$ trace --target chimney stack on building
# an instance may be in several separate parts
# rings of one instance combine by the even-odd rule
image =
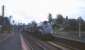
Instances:
[[[4,17],[4,4],[2,7],[2,17]]]

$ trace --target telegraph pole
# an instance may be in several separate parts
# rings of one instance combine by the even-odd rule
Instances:
[[[80,26],[81,26],[79,21],[79,39],[81,38],[81,33],[80,30],[81,32],[81,27]]]
[[[81,39],[81,25],[80,16],[79,19],[79,39]]]

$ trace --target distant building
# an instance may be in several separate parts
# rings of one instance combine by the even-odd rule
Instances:
[[[0,17],[0,25],[1,29],[0,27],[1,31],[5,30],[9,30],[10,28],[10,19],[8,17],[4,17],[4,12],[5,14],[4,9],[4,4],[2,7],[2,15]]]

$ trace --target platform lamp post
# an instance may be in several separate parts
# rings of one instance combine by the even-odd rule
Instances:
[[[12,30],[11,20],[12,16],[9,16],[9,20],[10,24],[9,29],[10,27],[10,31],[12,31],[11,28]]]
[[[13,31],[14,33],[14,28],[15,26],[14,25],[15,21],[13,19],[12,23],[13,21]]]

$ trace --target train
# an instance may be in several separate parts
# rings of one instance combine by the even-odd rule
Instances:
[[[32,35],[42,39],[43,40],[51,40],[53,38],[52,33],[53,35],[53,30],[52,25],[48,22],[46,21],[41,24],[42,25],[34,26],[30,25],[28,29],[27,30],[28,33]],[[26,30],[25,29],[25,31],[26,31]]]

